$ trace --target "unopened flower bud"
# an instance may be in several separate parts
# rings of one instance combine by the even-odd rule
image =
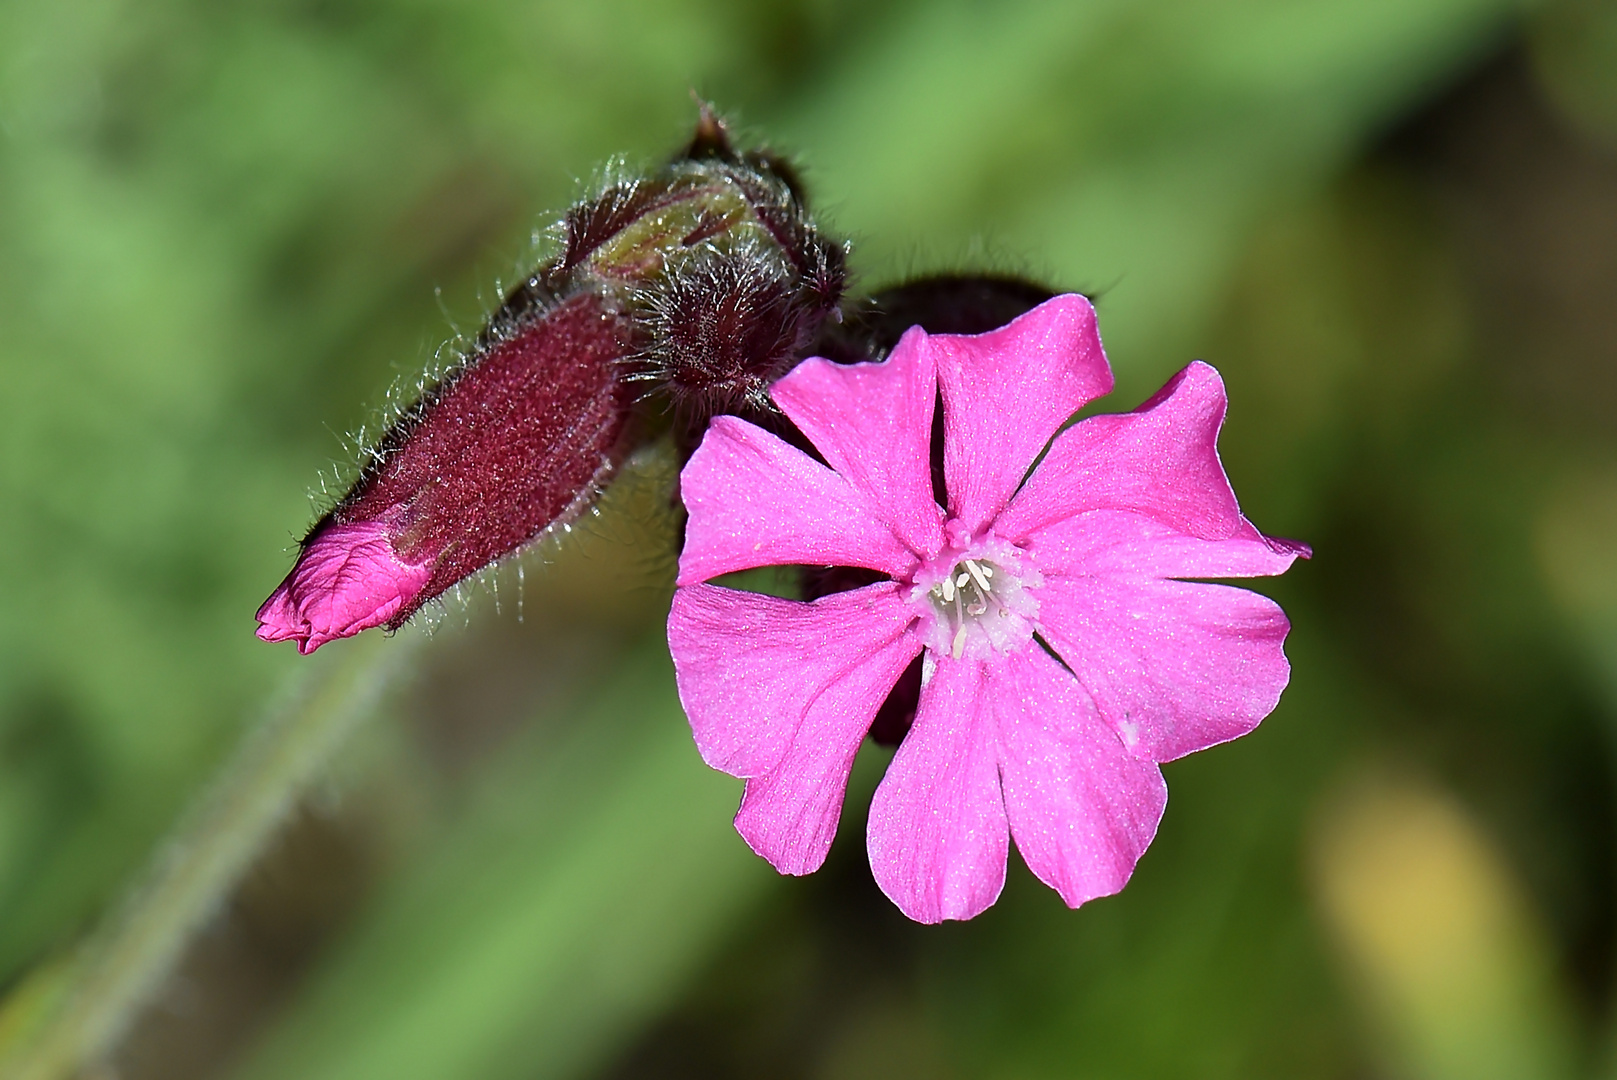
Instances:
[[[582,508],[612,468],[621,451],[629,400],[617,368],[631,341],[630,321],[591,293],[581,293],[504,326],[485,341],[467,364],[428,392],[392,427],[376,452],[376,462],[310,533],[293,571],[258,612],[260,638],[271,641],[294,639],[305,654],[327,642],[374,626],[399,627],[427,601]]]
[[[559,254],[512,289],[464,358],[391,425],[352,488],[309,532],[292,572],[258,611],[261,639],[297,641],[301,652],[378,625],[393,629],[451,586],[584,510],[628,451],[672,422],[686,426],[681,442],[692,445],[713,412],[736,411],[767,422],[769,384],[801,360],[842,295],[844,248],[822,236],[808,217],[789,166],[766,153],[735,151],[718,117],[704,105],[695,138],[675,160],[648,176],[618,178],[568,212],[556,228]]]

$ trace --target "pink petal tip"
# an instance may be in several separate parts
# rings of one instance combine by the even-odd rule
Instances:
[[[388,534],[388,525],[378,521],[331,525],[307,543],[292,571],[259,609],[257,637],[268,642],[297,640],[299,652],[307,655],[324,644],[388,622],[415,600],[432,575],[432,562],[414,566],[400,558]]]

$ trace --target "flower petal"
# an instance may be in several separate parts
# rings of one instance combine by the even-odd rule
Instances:
[[[1034,646],[1012,654],[991,669],[986,690],[996,720],[1006,813],[1019,852],[1035,876],[1057,890],[1070,907],[1120,891],[1153,838],[1166,804],[1167,788],[1156,764],[1130,756],[1112,728],[1101,719],[1083,686],[1040,649]]]
[[[914,634],[903,634],[891,640],[826,687],[810,704],[782,761],[768,774],[749,779],[734,825],[752,849],[784,874],[809,874],[823,865],[837,828],[850,770],[879,706],[921,647]]]
[[[1025,546],[1042,573],[1070,576],[1113,576],[1163,578],[1224,578],[1278,575],[1288,569],[1297,557],[1308,555],[1307,547],[1259,535],[1211,541],[1191,536],[1142,513],[1116,510],[1093,510],[1065,518],[1036,532]]]
[[[897,576],[906,573],[917,561],[911,551],[874,513],[868,500],[846,480],[779,438],[743,420],[723,415],[714,417],[703,440],[681,474],[681,494],[689,515],[678,580],[680,586],[702,581],[727,572],[771,565],[833,565],[863,567]]]
[[[796,737],[803,719],[824,692],[906,638],[915,616],[894,582],[883,582],[806,603],[702,584],[676,589],[667,630],[679,694],[700,752],[709,766],[739,777],[761,777],[778,767]],[[863,706],[839,692],[826,707],[849,709]],[[884,688],[870,699],[866,726],[903,664]],[[817,727],[810,735],[825,738]]]
[[[1063,423],[1083,405],[1111,391],[1113,378],[1102,348],[1093,308],[1086,298],[1073,294],[1054,297],[994,332],[978,335],[927,335],[915,328],[907,333],[897,349],[924,347],[934,357],[941,387],[945,422],[945,469],[950,515],[975,534],[1005,508],[1031,465]]]
[[[938,381],[930,352],[907,334],[885,362],[842,365],[817,357],[806,359],[771,388],[771,397],[818,450],[833,469],[863,493],[876,513],[913,551],[929,557],[941,550],[943,513],[932,493],[930,444]]]
[[[1196,361],[1172,378],[1158,393],[1132,413],[1091,416],[1060,435],[1031,478],[995,523],[996,534],[1016,543],[1059,521],[1089,510],[1115,509],[1147,514],[1183,533],[1204,539],[1263,538],[1242,515],[1217,453],[1216,442],[1226,409],[1225,389],[1215,368]]]
[[[1004,883],[1008,846],[1008,828],[1000,785],[993,717],[982,691],[984,678],[981,662],[942,660],[922,689],[914,725],[903,741],[873,797],[866,840],[873,873],[884,893],[911,919],[925,923],[971,918],[994,903]]]
[[[1281,647],[1290,625],[1278,605],[1264,596],[1229,586],[1146,578],[1049,576],[1039,591],[1041,633],[1079,679],[1107,721],[1135,756],[1164,762],[1247,733],[1272,711],[1289,679],[1289,664]]]

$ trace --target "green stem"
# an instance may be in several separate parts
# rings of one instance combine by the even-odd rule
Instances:
[[[252,730],[208,790],[157,851],[144,877],[113,914],[67,963],[44,971],[19,988],[0,1015],[0,1076],[8,1080],[66,1080],[110,1054],[149,997],[161,987],[193,936],[214,913],[292,809],[304,789],[360,720],[369,715],[417,636],[386,643],[379,634],[366,634],[306,663],[290,699]]]

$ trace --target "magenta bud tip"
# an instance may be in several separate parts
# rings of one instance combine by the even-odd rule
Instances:
[[[388,622],[414,602],[433,574],[433,560],[415,566],[401,559],[390,538],[388,525],[380,520],[330,525],[307,543],[292,571],[257,612],[259,639],[272,642],[297,640],[299,652],[307,655],[324,644]]]

